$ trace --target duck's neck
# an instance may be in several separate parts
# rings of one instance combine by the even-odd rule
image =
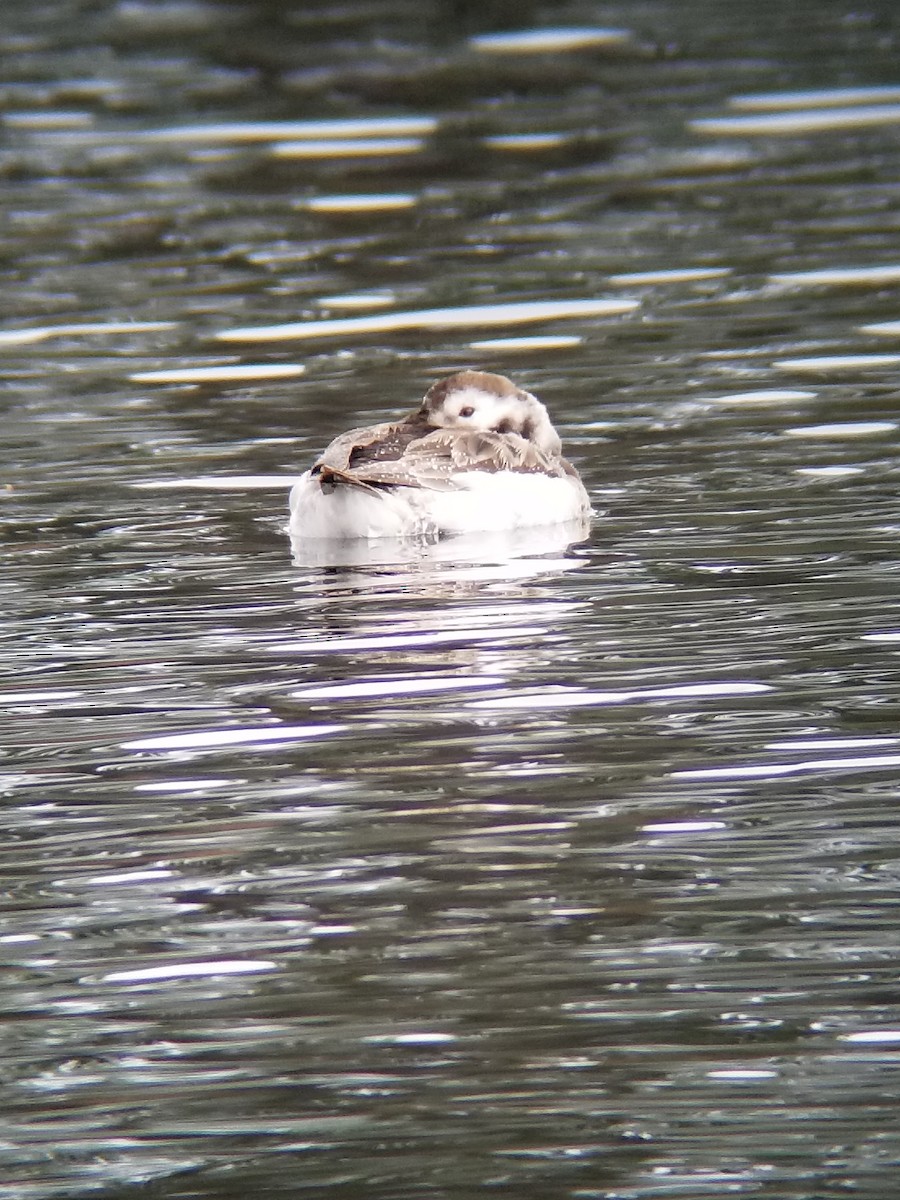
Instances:
[[[550,420],[548,413],[544,405],[529,393],[528,414],[527,425],[522,435],[535,444],[542,453],[549,456],[557,456],[561,454],[561,440]]]

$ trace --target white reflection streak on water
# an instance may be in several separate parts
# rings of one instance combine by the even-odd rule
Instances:
[[[568,349],[582,344],[584,340],[580,335],[538,335],[531,336],[485,339],[469,342],[470,349],[483,350],[492,352],[531,351],[537,350]]]
[[[781,370],[815,374],[836,371],[851,371],[887,368],[900,364],[900,355],[892,354],[849,354],[845,355],[831,355],[775,360],[772,365]]]
[[[437,118],[422,116],[387,117],[261,122],[240,122],[176,127],[143,133],[143,138],[149,140],[205,142],[212,141],[280,141],[337,139],[350,141],[375,137],[424,136],[436,131],[439,124]]]
[[[744,94],[731,97],[728,102],[730,107],[745,111],[762,111],[816,108],[832,108],[853,105],[870,105],[874,103],[900,103],[900,87],[888,85],[871,87],[845,88]]]
[[[321,308],[329,309],[336,308],[352,310],[361,310],[388,307],[395,302],[396,296],[390,292],[381,291],[377,292],[354,293],[322,296],[315,299],[316,305]]]
[[[275,158],[292,159],[337,158],[415,154],[422,150],[426,144],[421,138],[359,138],[355,139],[328,139],[291,142],[278,142],[271,148],[271,153]]]
[[[793,473],[816,478],[837,478],[856,475],[865,473],[865,468],[854,466],[835,466],[805,467],[795,468]]]
[[[332,139],[349,141],[376,137],[427,136],[439,128],[437,118],[422,116],[400,116],[396,117],[353,118],[317,120],[253,121],[226,122],[164,127],[146,130],[121,130],[111,129],[94,131],[72,130],[44,131],[46,136],[35,135],[42,141],[76,145],[93,145],[119,141],[175,144],[260,143],[307,139],[312,140]]]
[[[779,1077],[776,1070],[762,1069],[734,1069],[713,1070],[706,1073],[706,1078],[738,1082],[745,1081],[767,1080]]]
[[[607,283],[618,286],[648,286],[708,281],[727,277],[733,273],[733,268],[727,267],[717,268],[673,268],[612,274],[607,279]]]
[[[863,325],[859,327],[859,331],[868,334],[878,336],[893,337],[900,336],[900,321],[888,321]]]
[[[441,641],[484,637],[505,636],[510,633],[547,634],[578,613],[588,611],[588,602],[543,600],[537,599],[527,606],[528,624],[514,625],[507,624],[516,614],[500,603],[483,603],[470,606],[443,606],[438,619],[432,611],[424,609],[417,613],[386,614],[381,622],[370,620],[353,635],[334,634],[333,638],[311,642],[298,641],[291,644],[302,648],[310,645],[341,646],[351,643],[355,646],[374,647],[391,644],[399,637],[405,645],[408,638],[419,637]],[[371,580],[376,589],[384,586],[384,575],[377,575]],[[393,631],[388,634],[381,632],[386,624]],[[395,580],[395,573],[391,571],[388,578]],[[530,623],[538,620],[546,623],[541,625]]]
[[[29,130],[67,129],[83,129],[92,126],[96,119],[94,114],[83,110],[74,110],[49,109],[36,112],[21,111],[4,113],[1,122],[9,128]]]
[[[551,631],[542,626],[510,626],[490,629],[460,629],[426,632],[410,632],[406,634],[338,637],[281,643],[267,648],[267,652],[275,654],[318,651],[331,652],[369,650],[374,652],[399,648],[433,646],[473,641],[486,641],[546,637]]]
[[[736,393],[729,395],[701,396],[697,397],[697,403],[714,404],[724,407],[733,405],[740,406],[763,406],[770,404],[790,403],[817,399],[818,392],[795,389],[780,389],[772,388]]]
[[[139,783],[134,785],[133,791],[164,794],[168,793],[179,794],[188,791],[198,791],[226,787],[233,787],[240,783],[237,778],[205,778],[203,779],[178,779],[152,783]]]
[[[877,769],[900,766],[900,754],[841,758],[825,758],[790,764],[768,763],[716,767],[672,772],[670,778],[693,779],[728,779],[773,777],[833,770]]]
[[[866,422],[847,422],[795,427],[789,428],[783,431],[783,436],[795,438],[809,438],[827,440],[841,440],[851,437],[863,437],[890,432],[898,428],[898,422],[888,421],[870,421]]]
[[[299,473],[292,475],[235,475],[209,476],[203,475],[190,478],[180,478],[165,480],[151,480],[130,484],[132,488],[143,490],[157,490],[188,488],[215,490],[270,490],[280,489],[285,492],[285,521],[287,517],[287,493],[298,477]]]
[[[178,321],[124,322],[99,322],[69,323],[16,330],[0,331],[0,348],[32,344],[59,337],[116,336],[165,331],[178,328]]]
[[[120,748],[134,750],[183,750],[228,747],[239,745],[264,745],[268,743],[321,737],[343,731],[346,727],[342,725],[296,725],[263,727],[248,729],[205,730],[155,736],[122,743]]]
[[[112,873],[106,875],[90,876],[79,881],[82,886],[109,886],[124,883],[141,883],[160,879],[179,878],[178,873],[169,869],[160,868],[158,869]],[[53,886],[68,886],[57,881]]]
[[[168,384],[197,384],[275,380],[298,377],[304,374],[306,369],[303,364],[262,363],[258,364],[226,364],[135,372],[126,377],[133,382]]]
[[[431,679],[412,678],[347,681],[333,684],[323,684],[290,692],[290,698],[317,699],[350,699],[366,697],[381,697],[413,695],[423,693],[501,686],[507,682],[504,676],[460,676]]]
[[[552,53],[578,50],[598,46],[623,44],[633,37],[629,30],[621,29],[585,26],[581,27],[553,27],[542,29],[531,29],[478,35],[470,38],[470,44],[475,51],[500,55],[507,54]]]
[[[405,1045],[425,1045],[450,1043],[458,1040],[457,1036],[445,1033],[424,1031],[400,1034],[382,1035],[369,1035],[361,1038],[361,1042],[370,1044]]]
[[[900,743],[900,738],[888,737],[856,738],[823,738],[813,740],[800,740],[768,743],[764,748],[768,750],[799,751],[812,750],[824,751],[838,749],[854,749],[866,747],[894,745]]]
[[[231,975],[264,972],[280,969],[278,964],[268,960],[248,960],[224,960],[204,962],[173,963],[169,965],[131,970],[111,972],[101,977],[101,982],[127,982],[134,983],[155,982],[181,978],[201,978],[219,975]]]
[[[791,135],[844,129],[873,127],[900,123],[900,105],[892,104],[803,111],[790,111],[759,115],[693,119],[688,122],[688,128],[701,134],[747,136]]]
[[[849,267],[831,267],[806,271],[773,273],[768,277],[769,283],[789,288],[810,287],[878,287],[888,284],[900,282],[900,264],[884,264],[880,265]]]
[[[563,708],[602,705],[610,705],[669,699],[733,696],[758,694],[775,690],[769,685],[750,682],[680,685],[662,688],[613,691],[579,691],[575,689],[568,689],[555,692],[532,693],[470,702],[469,708],[525,709],[538,708]]]
[[[485,136],[484,145],[493,150],[526,152],[545,150],[560,146],[575,140],[573,135],[548,132]]]
[[[639,307],[639,300],[620,300],[587,298],[557,301],[500,302],[493,304],[404,311],[362,317],[292,322],[269,326],[245,327],[222,331],[215,335],[218,340],[231,342],[260,341],[323,337],[351,337],[355,335],[422,329],[460,329],[572,318],[614,316],[632,312]]]
[[[418,202],[418,197],[413,193],[348,193],[315,196],[297,202],[296,207],[316,212],[331,213],[364,213],[408,209],[414,207]]]
[[[718,831],[728,828],[727,822],[717,821],[685,820],[687,821],[657,822],[642,825],[640,831],[649,834],[674,834]]]

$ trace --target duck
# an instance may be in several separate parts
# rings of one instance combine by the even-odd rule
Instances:
[[[349,430],[335,438],[291,489],[289,530],[293,538],[327,539],[438,538],[450,535],[502,531],[583,521],[592,513],[590,499],[576,468],[563,456],[561,440],[542,402],[504,376],[476,370],[459,370],[429,387],[419,407],[399,420]]]

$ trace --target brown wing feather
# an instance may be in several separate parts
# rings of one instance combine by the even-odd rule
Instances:
[[[373,462],[393,461],[401,458],[411,443],[431,433],[433,428],[419,411],[399,422],[376,427],[379,431],[379,437],[356,443],[350,457],[350,466],[354,468],[362,468]]]
[[[434,429],[416,413],[404,421],[352,430],[335,438],[311,471],[326,484],[340,483],[375,491],[388,485],[447,491],[455,487],[451,477],[456,473],[474,470],[489,472],[508,471],[544,474],[557,477],[566,473],[561,461],[551,461],[532,443],[517,434],[453,429]]]
[[[312,475],[321,478],[323,484],[343,483],[374,491],[375,480],[367,478],[366,465],[400,459],[410,442],[420,437],[431,428],[418,412],[401,421],[353,429],[340,435],[332,441],[312,468]]]
[[[349,469],[352,461],[366,455],[374,450],[377,457],[377,448],[391,442],[404,423],[384,423],[372,426],[353,429],[338,436],[330,443],[312,469],[320,466],[343,470]]]

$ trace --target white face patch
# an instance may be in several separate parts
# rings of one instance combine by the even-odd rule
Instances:
[[[502,435],[519,435],[533,444],[542,453],[551,457],[561,454],[561,443],[544,406],[531,394],[515,387],[504,377],[466,370],[433,386],[426,395],[423,410],[432,426],[436,428],[496,432]],[[480,384],[481,380],[497,380],[499,390]]]
[[[481,430],[493,430],[504,424],[514,430],[520,427],[525,416],[521,400],[516,396],[502,397],[475,387],[467,387],[452,392],[445,398],[439,410],[433,414],[432,420],[444,428],[469,428]]]

